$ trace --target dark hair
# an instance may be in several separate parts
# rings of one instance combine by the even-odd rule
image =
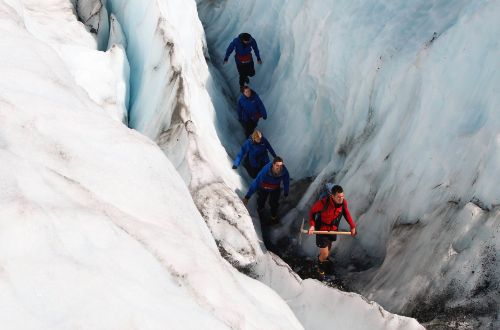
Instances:
[[[331,194],[334,195],[338,193],[343,193],[343,188],[339,185],[334,185],[331,190]]]
[[[283,159],[281,157],[277,156],[273,159],[273,164],[277,163],[278,162],[283,162]]]
[[[249,42],[251,39],[251,35],[248,33],[241,33],[240,36],[239,35],[241,41]]]
[[[250,90],[252,89],[248,86],[246,85],[242,87],[242,90],[245,90],[250,89]]]

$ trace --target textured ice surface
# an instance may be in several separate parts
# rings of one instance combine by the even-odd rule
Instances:
[[[484,315],[488,320],[482,326],[498,318],[500,191],[497,186],[500,169],[500,118],[498,106],[500,102],[500,48],[497,35],[500,30],[499,1],[321,1],[199,1],[198,8],[206,33],[211,57],[236,92],[237,74],[234,66],[220,66],[227,43],[239,32],[249,32],[257,39],[264,64],[256,68],[257,73],[249,85],[260,93],[269,113],[268,120],[259,125],[285,160],[293,178],[319,175],[298,206],[296,214],[301,214],[309,208],[320,182],[331,180],[343,185],[359,230],[357,240],[340,239],[334,252],[337,261],[356,271],[346,276],[359,291],[393,311],[423,315],[426,320],[444,314],[473,315],[472,326],[477,326]],[[307,253],[314,255],[314,243],[310,240],[304,244]]]

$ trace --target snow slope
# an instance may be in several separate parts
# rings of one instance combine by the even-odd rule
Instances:
[[[96,42],[77,20],[71,2],[62,0],[42,1],[0,1],[0,26],[3,48],[10,51],[1,53],[0,108],[0,181],[2,185],[0,196],[0,269],[1,303],[0,320],[4,329],[77,328],[93,329],[232,328],[302,328],[286,303],[265,285],[239,273],[222,258],[210,233],[192,201],[185,183],[157,145],[135,131],[127,128],[115,117],[124,100],[116,97],[114,86],[124,83],[122,74],[112,71],[124,58],[124,52],[117,46],[105,53],[96,51]],[[100,86],[98,95],[93,94],[95,86]]]
[[[250,84],[262,97],[268,109],[269,119],[259,125],[281,155],[294,177],[318,176],[288,219],[295,227],[312,203],[319,185],[328,180],[344,185],[360,235],[356,240],[341,239],[334,252],[335,258],[348,272],[345,276],[357,290],[392,311],[418,316],[425,321],[449,317],[459,319],[466,315],[465,327],[498,327],[499,306],[500,194],[498,179],[500,171],[500,91],[500,48],[497,36],[500,29],[500,1],[346,1],[198,1],[198,9],[206,32],[211,58],[231,84],[232,93],[237,93],[237,75],[234,65],[221,65],[226,46],[240,32],[249,32],[257,39],[263,60]],[[305,245],[305,254],[314,255],[314,243],[310,239]]]

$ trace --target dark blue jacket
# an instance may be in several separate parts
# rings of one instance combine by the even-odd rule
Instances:
[[[260,98],[256,92],[252,90],[252,95],[248,98],[243,94],[239,97],[237,106],[238,118],[240,122],[247,122],[251,120],[257,122],[260,117],[267,120],[267,113],[263,103]]]
[[[248,154],[248,159],[251,167],[255,168],[259,168],[259,167],[269,163],[269,159],[268,152],[269,151],[273,157],[277,157],[273,149],[266,138],[262,136],[260,143],[255,143],[251,137],[244,142],[233,164],[235,166],[239,166],[244,156]]]
[[[280,189],[281,182],[283,182],[284,190],[284,196],[287,196],[289,192],[289,174],[284,164],[281,173],[279,176],[274,176],[271,171],[272,161],[262,168],[262,169],[252,183],[245,197],[245,198],[249,199],[254,192],[258,189],[269,191]]]
[[[252,36],[250,43],[246,46],[240,39],[241,34],[231,42],[226,51],[226,54],[224,60],[227,61],[231,53],[235,50],[235,60],[237,64],[241,64],[240,58],[250,55],[251,62],[252,60],[251,54],[252,48],[254,51],[258,61],[262,60],[261,59],[259,50],[256,41]]]

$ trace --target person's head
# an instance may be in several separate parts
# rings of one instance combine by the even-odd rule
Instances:
[[[338,204],[342,204],[344,200],[344,195],[343,188],[339,185],[334,185],[331,190],[331,197],[334,202]]]
[[[256,130],[252,133],[252,139],[254,143],[260,143],[262,138],[262,133],[260,131]]]
[[[271,171],[275,175],[280,175],[283,167],[283,160],[281,157],[277,156],[273,159]]]
[[[243,88],[243,96],[244,94],[247,98],[250,97],[252,94],[252,90],[249,88],[251,87],[245,86]]]
[[[240,39],[242,43],[247,44],[249,44],[251,41],[251,35],[248,33],[241,33],[240,35]]]

